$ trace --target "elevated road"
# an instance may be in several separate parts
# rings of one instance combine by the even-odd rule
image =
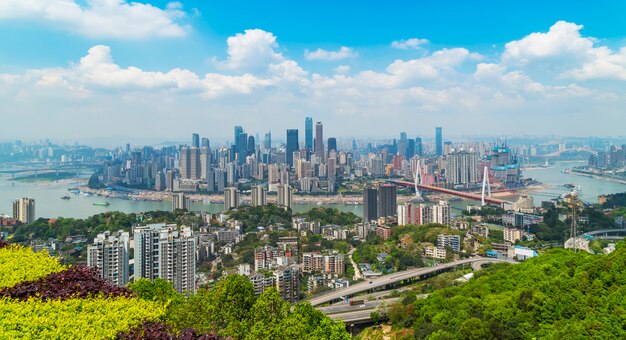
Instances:
[[[458,191],[454,190],[431,186],[419,184],[417,184],[417,187],[423,190],[437,192],[459,197],[464,198],[480,201],[482,199],[481,195],[465,192]],[[389,180],[390,183],[393,183],[401,186],[412,187],[412,188],[416,186],[416,184],[412,182],[401,181],[395,180]],[[485,202],[490,204],[501,205],[507,201],[502,200],[490,197],[485,197]]]
[[[313,306],[317,306],[334,301],[338,301],[344,298],[353,296],[359,293],[370,291],[387,287],[399,282],[407,280],[418,279],[446,271],[460,265],[471,264],[476,262],[484,264],[484,263],[515,262],[507,260],[494,259],[481,257],[472,257],[474,258],[465,259],[443,264],[437,266],[407,270],[386,275],[377,278],[364,281],[345,288],[329,292],[307,299]]]

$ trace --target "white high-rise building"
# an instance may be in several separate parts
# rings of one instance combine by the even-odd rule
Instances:
[[[239,192],[237,188],[234,187],[224,188],[224,211],[228,211],[232,209],[237,209],[239,205]]]
[[[112,233],[108,231],[107,232],[99,234],[94,238],[93,244],[88,246],[87,259],[88,266],[97,268],[101,277],[118,286],[124,286],[128,283],[129,277],[129,257],[128,253],[129,245],[129,233],[121,231]]]
[[[27,224],[34,222],[35,218],[35,199],[31,198],[25,198],[21,198],[13,202],[13,218],[18,221]]]
[[[145,278],[152,280],[159,277],[172,281],[177,292],[195,291],[196,240],[193,236],[190,228],[186,227],[179,231],[176,225],[167,225],[163,223],[133,227],[134,249],[134,258],[135,278]]]
[[[410,202],[406,202],[406,203],[402,205],[398,205],[397,211],[398,217],[398,226],[409,225],[414,225],[419,224],[419,208]]]
[[[267,197],[267,190],[265,187],[261,186],[253,186],[251,191],[252,201],[252,206],[256,207],[257,206],[262,206],[266,205]]]
[[[277,203],[278,205],[286,208],[291,209],[293,208],[293,192],[294,190],[288,185],[278,185],[277,188],[278,198]]]
[[[449,225],[450,223],[450,207],[447,201],[440,201],[439,203],[433,206],[433,222],[445,225]]]
[[[446,157],[446,177],[449,184],[456,185],[464,185],[479,182],[477,163],[478,158],[476,153],[472,152],[460,151],[449,154]]]

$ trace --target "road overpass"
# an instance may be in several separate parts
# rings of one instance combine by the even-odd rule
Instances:
[[[474,200],[481,201],[482,199],[481,195],[465,192],[448,189],[432,186],[427,185],[417,184],[410,182],[395,180],[389,180],[389,182],[402,186],[410,187],[414,188],[416,185],[419,189],[423,190],[436,192]],[[486,203],[502,206],[503,203],[508,203],[507,201],[494,198],[490,197],[485,197],[484,199]]]
[[[314,306],[318,306],[327,303],[341,300],[345,298],[350,297],[363,292],[371,291],[387,287],[399,282],[410,280],[419,279],[443,272],[454,268],[454,267],[466,264],[471,264],[477,262],[483,264],[487,263],[514,262],[510,260],[493,259],[481,257],[472,257],[474,258],[465,259],[430,267],[414,269],[398,272],[357,283],[348,287],[319,295],[306,299]]]

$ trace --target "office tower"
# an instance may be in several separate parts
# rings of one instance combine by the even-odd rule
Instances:
[[[243,164],[247,155],[247,150],[248,138],[247,133],[244,133],[242,127],[236,127],[235,134],[236,134],[235,147],[234,149],[236,153],[237,164]]]
[[[287,138],[286,157],[287,163],[290,167],[293,166],[293,153],[299,150],[298,135],[298,130],[296,129],[288,129],[287,132]]]
[[[328,138],[328,146],[327,144],[328,153],[330,153],[332,149],[333,150],[337,151],[337,142],[336,138],[332,137],[330,138]]]
[[[378,193],[375,188],[368,187],[364,189],[363,200],[363,221],[367,222],[378,219],[377,210],[377,197]]]
[[[190,161],[191,153],[189,148],[187,147],[183,147],[180,151],[180,157],[179,164],[180,174],[181,178],[186,179],[192,178],[191,177],[191,165]]]
[[[418,157],[422,157],[423,155],[423,147],[422,140],[420,137],[416,137],[415,140],[415,153]]]
[[[128,283],[129,277],[129,233],[121,231],[122,230],[112,233],[108,231],[97,235],[94,239],[92,244],[88,246],[87,261],[88,266],[97,268],[100,276],[115,285],[122,287]]]
[[[172,210],[182,209],[187,210],[189,211],[190,207],[190,198],[184,194],[182,193],[179,193],[172,195]]]
[[[397,212],[397,187],[394,185],[382,185],[378,187],[378,194],[377,211],[378,217],[385,217],[394,216]]]
[[[407,136],[406,132],[401,132],[400,135],[400,141],[398,142],[397,151],[396,155],[400,155],[404,157],[406,156],[407,142]]]
[[[265,187],[261,186],[253,186],[251,191],[252,201],[252,206],[256,207],[257,206],[262,206],[266,205],[266,202],[267,190]]]
[[[265,134],[264,145],[265,150],[270,150],[271,148],[271,131],[270,131]]]
[[[189,177],[187,178],[194,179],[199,179],[202,177],[201,154],[199,148],[194,147],[189,149]]]
[[[224,211],[228,211],[232,209],[237,209],[239,205],[239,192],[237,188],[234,187],[224,188]]]
[[[443,143],[442,128],[440,127],[436,127],[436,143],[435,147],[436,149],[436,153],[435,151],[436,156],[442,156],[443,154]]]
[[[219,193],[223,193],[225,189],[228,182],[227,179],[227,174],[226,170],[222,169],[216,169],[215,171],[215,175],[216,191]]]
[[[305,120],[305,147],[309,152],[313,151],[313,121],[311,117],[306,117]]]
[[[237,144],[236,143],[239,137],[239,135],[243,133],[243,128],[240,126],[234,126],[234,136],[233,143]]]
[[[432,207],[433,211],[433,222],[445,225],[449,225],[450,223],[450,207],[447,201],[440,201],[440,202]]]
[[[166,186],[166,180],[165,175],[163,172],[159,171],[158,173],[157,171],[154,189],[157,191],[161,191],[165,190]]]
[[[274,276],[276,287],[280,294],[282,300],[287,301],[291,303],[296,303],[299,299],[300,284],[299,275],[299,269],[294,266],[290,266],[282,269],[278,269],[274,272]]]
[[[178,292],[195,292],[195,266],[196,240],[193,236],[190,228],[186,227],[179,231],[175,225],[167,225],[163,223],[133,227],[134,249],[134,258],[135,278],[146,278],[150,280],[161,278],[171,281]]]
[[[176,172],[173,170],[168,170],[166,173],[165,184],[166,190],[171,191],[169,192],[173,191],[174,185],[174,181],[176,178]]]
[[[247,148],[247,154],[248,156],[254,154],[256,146],[255,139],[255,137],[251,135],[249,137],[248,135]]]
[[[13,202],[13,218],[18,221],[25,224],[29,224],[35,221],[35,199],[31,198],[21,198]]]
[[[211,168],[209,167],[206,173],[206,178],[205,178],[207,185],[207,192],[215,192],[216,190],[215,175],[215,171]]]
[[[321,161],[325,160],[324,159],[325,152],[324,148],[323,131],[323,126],[321,122],[317,122],[316,125],[315,146],[315,154],[317,158]]]
[[[287,209],[292,209],[293,207],[293,189],[287,184],[281,184],[277,186],[278,201],[277,199],[277,202],[278,206],[281,206]]]
[[[192,147],[197,148],[201,147],[200,146],[200,138],[198,134],[197,133],[193,133],[192,136]]]
[[[406,146],[405,159],[410,160],[415,154],[415,140],[413,139],[409,139],[405,142],[407,143]]]
[[[454,152],[446,156],[446,177],[448,184],[455,185],[465,185],[479,182],[478,165],[477,166],[478,158],[475,152],[471,152],[461,151],[459,152]]]
[[[207,172],[211,169],[212,157],[212,153],[209,147],[207,146],[203,146],[200,150],[200,177],[198,178],[205,179],[207,178]]]
[[[211,148],[210,147],[210,142],[208,138],[202,138],[201,141],[201,147]]]

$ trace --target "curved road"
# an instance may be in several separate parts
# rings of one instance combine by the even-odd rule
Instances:
[[[314,307],[331,301],[338,300],[346,296],[351,296],[362,292],[382,287],[398,282],[449,269],[460,265],[478,262],[482,264],[487,263],[507,262],[512,263],[516,263],[510,260],[503,260],[479,257],[472,257],[474,258],[465,259],[439,265],[434,267],[430,267],[414,269],[398,272],[372,279],[341,289],[333,291],[307,299]]]

